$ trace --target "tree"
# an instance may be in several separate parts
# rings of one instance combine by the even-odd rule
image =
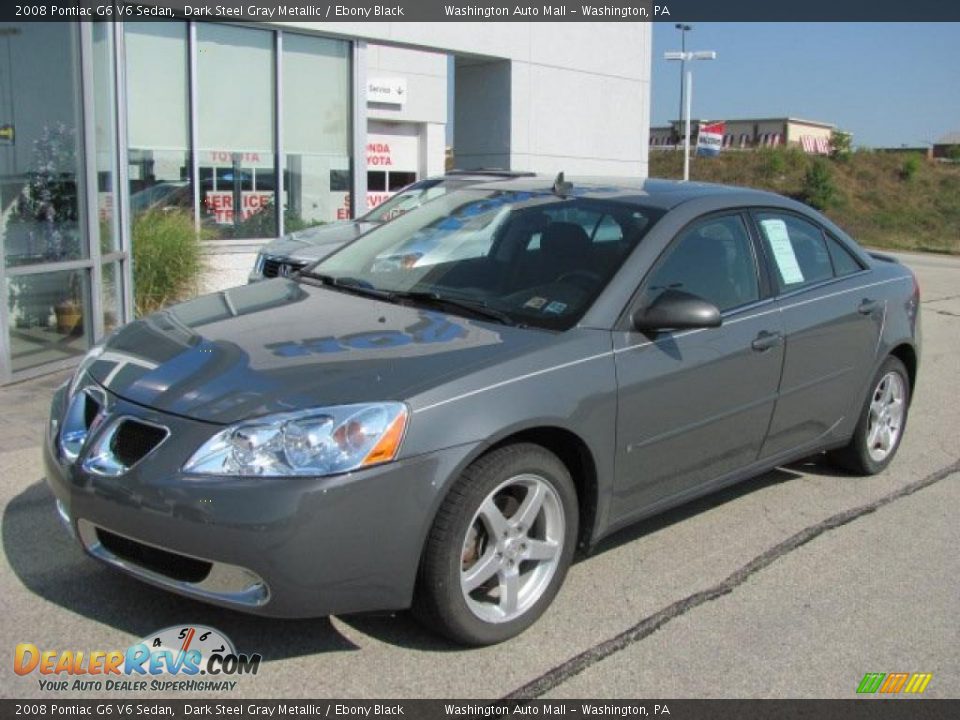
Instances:
[[[850,155],[852,143],[852,134],[844,131],[834,130],[831,134],[829,143],[830,147],[830,154],[833,159],[844,159]]]

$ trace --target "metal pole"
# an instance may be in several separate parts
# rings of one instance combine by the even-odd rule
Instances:
[[[685,57],[681,60],[680,105],[678,115],[678,131],[680,131],[682,127],[683,117],[683,111],[685,104],[685,64],[686,62]],[[685,35],[686,31],[681,25],[681,51],[685,54]]]
[[[692,71],[687,71],[685,77],[685,128],[684,151],[684,172],[683,177],[684,181],[689,181],[689,172],[690,154],[689,150],[691,131],[691,107],[692,85]]]

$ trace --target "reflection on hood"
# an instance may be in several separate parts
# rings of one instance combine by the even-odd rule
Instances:
[[[131,401],[157,410],[224,424],[263,414],[336,404],[407,399],[444,382],[542,345],[550,335],[475,321],[430,310],[382,302],[286,280],[273,280],[202,297],[132,323],[114,335],[89,371],[92,377],[112,392]]]

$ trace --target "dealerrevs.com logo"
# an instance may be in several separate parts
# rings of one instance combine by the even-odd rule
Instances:
[[[228,636],[213,628],[194,625],[170,627],[148,636],[124,650],[95,651],[69,650],[44,650],[32,643],[20,643],[15,647],[14,670],[20,676],[39,675],[38,682],[41,690],[53,692],[72,691],[232,691],[238,683],[233,677],[257,674],[262,658],[260,654],[238,654]]]

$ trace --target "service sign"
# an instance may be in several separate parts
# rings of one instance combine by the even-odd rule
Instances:
[[[400,105],[405,104],[407,96],[407,82],[405,78],[374,78],[368,80],[367,99],[368,103],[382,103]]]

